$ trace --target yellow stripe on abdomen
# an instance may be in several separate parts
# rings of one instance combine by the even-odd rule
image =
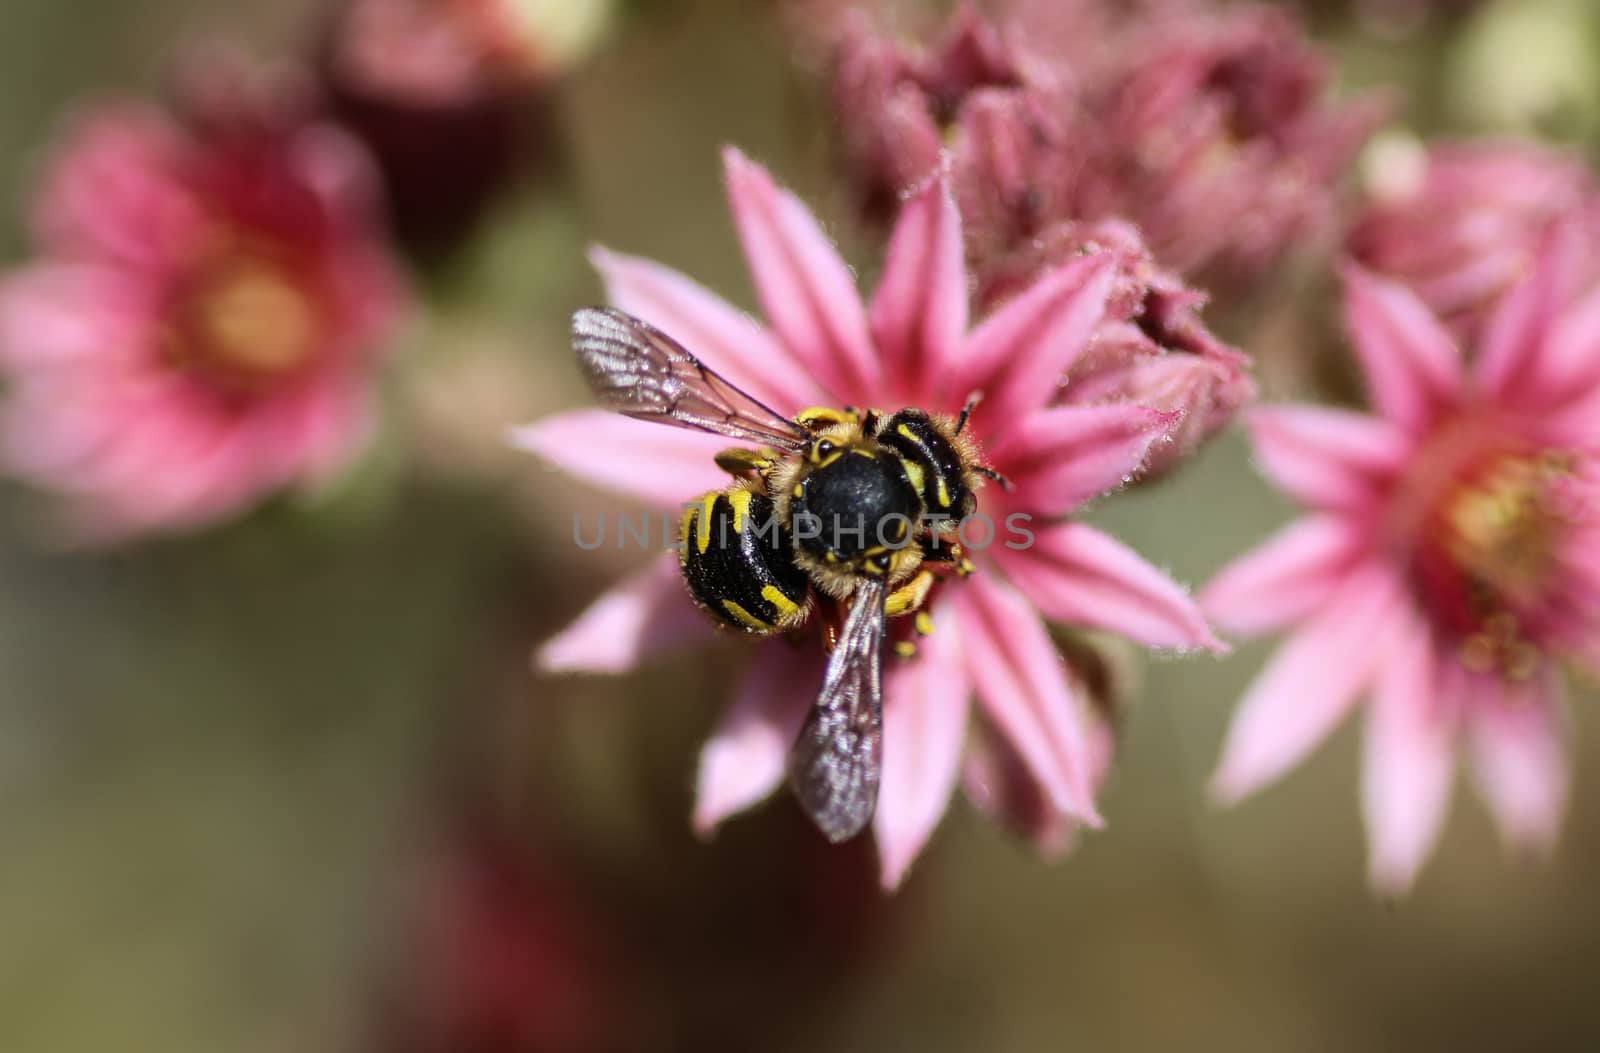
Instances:
[[[799,607],[774,585],[765,585],[761,591],[762,597],[776,609],[780,618],[789,617],[798,611]]]
[[[711,537],[711,522],[716,501],[722,496],[720,492],[713,492],[703,497],[696,542],[698,550],[703,556],[709,549]]]
[[[771,628],[770,623],[764,622],[757,618],[734,600],[723,598],[720,603],[726,612],[742,625],[755,630],[763,630]]]
[[[734,518],[734,530],[736,535],[743,535],[753,495],[749,490],[738,489],[728,494],[729,502],[733,510]]]

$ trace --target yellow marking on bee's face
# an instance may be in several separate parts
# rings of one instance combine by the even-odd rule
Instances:
[[[729,501],[734,513],[734,530],[736,535],[742,535],[745,528],[745,521],[748,517],[749,510],[753,495],[749,490],[736,490],[729,494]]]
[[[901,464],[909,481],[918,494],[922,493],[926,480],[925,473],[922,465],[901,457]]]
[[[843,456],[845,451],[837,449],[824,457],[819,456],[818,449],[813,447],[810,454],[810,458],[815,467],[819,469],[827,467]]]
[[[696,541],[698,550],[701,554],[705,554],[709,549],[711,538],[711,524],[715,502],[722,495],[718,493],[710,493],[704,497],[700,511],[700,516]]]
[[[738,623],[755,630],[762,630],[770,628],[769,623],[764,622],[757,618],[739,604],[731,599],[723,599],[720,604]]]
[[[775,585],[765,585],[761,591],[762,597],[770,603],[777,610],[779,617],[789,617],[798,611],[799,607],[785,595]]]
[[[914,629],[918,634],[926,636],[932,634],[934,627],[930,615],[925,611],[919,611],[914,618]]]
[[[951,497],[944,477],[940,476],[937,481],[937,492],[936,494],[938,503],[941,508],[948,509],[951,505]]]
[[[792,496],[797,499],[804,497],[804,488],[803,484],[796,484],[792,491]]]
[[[861,554],[868,557],[876,556],[890,550],[885,544],[866,549]]]
[[[921,445],[921,440],[906,424],[902,423],[896,429],[899,434],[914,444]]]
[[[859,447],[852,447],[849,452],[867,459],[876,459],[876,455],[870,450]]]

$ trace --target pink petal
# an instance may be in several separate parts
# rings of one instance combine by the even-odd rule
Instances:
[[[988,451],[987,461],[1008,477],[1015,487],[1005,500],[1005,505],[1045,517],[1067,514],[1089,500],[1121,486],[1143,466],[1153,445],[1166,438],[1182,416],[1126,402],[1092,406],[1061,406],[1033,412]]]
[[[1591,425],[1595,388],[1600,385],[1600,288],[1576,303],[1557,320],[1540,358],[1541,372],[1545,382],[1545,390],[1535,393],[1549,406],[1564,401],[1577,401],[1583,408],[1579,415],[1588,417]]]
[[[686,590],[675,553],[666,554],[601,595],[567,627],[540,647],[535,656],[535,667],[545,672],[621,673],[662,652],[710,639],[715,630],[712,621],[694,605]]]
[[[779,640],[761,647],[736,697],[701,753],[692,826],[700,836],[709,836],[724,819],[763,800],[784,782],[788,754],[822,683],[823,668],[817,652]]]
[[[871,332],[892,383],[908,385],[900,393],[909,404],[927,402],[926,393],[958,354],[968,323],[968,298],[961,221],[943,172],[905,202],[890,241],[882,274],[870,308]]]
[[[1055,808],[1015,750],[999,736],[990,731],[976,736],[966,749],[961,780],[967,796],[975,807],[993,822],[1027,840],[1041,857],[1051,861],[1063,857],[1075,847],[1078,824]]]
[[[602,277],[611,303],[670,334],[712,369],[740,388],[781,413],[789,414],[820,402],[824,396],[799,359],[754,320],[685,275],[654,262],[593,247],[589,258]]]
[[[1437,841],[1447,806],[1453,770],[1455,724],[1452,710],[1441,696],[1441,669],[1425,628],[1414,615],[1405,619],[1380,675],[1366,728],[1362,781],[1362,801],[1370,848],[1369,874],[1374,887],[1388,896],[1406,892]]]
[[[768,173],[733,148],[724,151],[726,177],[735,223],[765,316],[781,340],[839,400],[865,405],[878,387],[879,369],[869,334],[867,320],[852,274],[813,215],[799,199],[776,185]]]
[[[1377,646],[1399,608],[1399,584],[1386,569],[1370,565],[1355,571],[1320,614],[1305,624],[1277,652],[1251,685],[1231,721],[1212,791],[1223,803],[1234,803],[1284,774],[1314,749],[1346,715],[1378,667],[1382,649]]]
[[[1061,658],[1036,612],[1017,591],[980,573],[963,584],[953,597],[968,675],[991,722],[1010,741],[1057,808],[1097,827],[1102,824],[1093,802],[1093,758],[1084,716],[1086,703],[1067,676]]]
[[[330,372],[277,394],[271,401],[262,403],[248,420],[239,422],[255,452],[251,456],[265,474],[284,485],[297,484],[313,487],[328,482],[351,464],[370,438],[375,421],[373,401],[366,377],[350,371]]]
[[[1182,648],[1201,647],[1220,652],[1228,650],[1211,632],[1198,607],[1183,588],[1128,547],[1096,529],[1078,522],[1033,526],[1034,541],[1025,548],[1011,548],[1004,543],[989,550],[1009,578],[1046,617],[1055,622],[1110,630],[1151,646]]]
[[[1351,264],[1344,269],[1346,285],[1346,321],[1375,406],[1387,417],[1412,431],[1425,425],[1439,406],[1458,397],[1462,380],[1460,354],[1451,335],[1414,294],[1398,283],[1378,278]]]
[[[1500,689],[1499,696],[1484,699],[1470,710],[1468,724],[1476,782],[1497,821],[1506,843],[1514,850],[1543,855],[1553,849],[1566,805],[1571,777],[1562,716],[1562,687],[1559,674],[1549,669],[1532,682]]]
[[[1109,254],[1098,253],[1070,261],[1043,277],[984,321],[970,336],[946,386],[947,400],[959,404],[970,392],[981,391],[985,397],[973,416],[978,432],[994,437],[1053,399],[1066,372],[1086,348],[1096,325],[1100,322],[1115,273]]]
[[[1203,589],[1199,597],[1200,606],[1213,621],[1227,632],[1248,636],[1264,634],[1305,619],[1323,606],[1365,549],[1360,532],[1346,520],[1330,516],[1309,516],[1293,523],[1260,546],[1227,566]]]
[[[190,145],[171,119],[152,105],[118,104],[99,109],[77,120],[45,179],[35,219],[39,237],[49,247],[149,269],[164,268],[198,248],[209,230],[207,216],[186,185],[183,171]]]
[[[1552,234],[1530,275],[1505,295],[1486,326],[1482,350],[1474,371],[1479,386],[1504,404],[1518,393],[1544,390],[1554,363],[1546,361],[1552,326],[1571,295],[1572,276],[1581,265],[1577,231],[1563,227]]]
[[[55,473],[39,481],[77,497],[75,533],[84,541],[112,541],[137,532],[184,529],[207,525],[236,511],[282,482],[271,463],[263,462],[248,427],[185,378],[169,375],[110,377],[110,383],[79,388],[69,384],[54,392],[64,406],[83,398],[106,416],[79,418],[77,461],[57,463]],[[52,451],[24,447],[10,452],[24,458],[52,452],[70,455],[67,444]]]
[[[125,271],[96,264],[41,264],[11,273],[0,285],[0,362],[11,368],[37,369],[62,366],[123,367],[150,358],[159,345],[160,319],[153,298],[136,278],[131,279]]]
[[[884,677],[884,751],[878,803],[873,822],[884,889],[896,889],[946,811],[957,778],[968,719],[970,690],[953,626],[938,625],[934,634],[919,643],[919,655],[890,668]]]
[[[1260,469],[1273,483],[1307,507],[1326,509],[1348,509],[1371,499],[1376,484],[1402,470],[1414,446],[1407,434],[1381,418],[1325,407],[1296,405],[1254,409],[1245,416]]]
[[[713,458],[718,451],[736,445],[725,438],[628,418],[605,410],[585,409],[557,414],[511,431],[510,443],[587,482],[639,501],[675,509],[709,491],[728,486],[728,476],[716,467]]]

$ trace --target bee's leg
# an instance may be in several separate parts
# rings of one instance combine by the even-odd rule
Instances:
[[[892,617],[913,614],[913,630],[918,637],[932,634],[933,626],[930,616],[922,608],[936,577],[929,571],[924,570],[915,575],[911,580],[889,595],[886,601],[886,615]],[[917,645],[913,639],[905,639],[895,643],[894,652],[899,658],[912,658],[917,652]]]
[[[892,618],[920,611],[935,580],[935,576],[930,571],[922,570],[888,595],[885,601],[885,616]]]
[[[979,465],[972,470],[998,484],[1002,491],[1009,492],[1013,489],[1013,485],[1007,477],[992,468]]]
[[[781,457],[777,451],[769,447],[754,449],[739,447],[722,450],[715,455],[714,460],[719,468],[737,476],[749,473],[764,475],[779,463]]]
[[[976,567],[965,556],[959,541],[943,536],[928,536],[921,539],[924,563],[941,563],[950,565],[959,577],[966,577],[973,573]]]

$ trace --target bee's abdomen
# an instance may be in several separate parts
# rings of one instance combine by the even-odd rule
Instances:
[[[752,633],[773,633],[797,626],[808,613],[809,578],[795,563],[790,532],[775,518],[773,502],[764,495],[742,488],[706,494],[684,514],[680,539],[680,563],[691,594],[700,605],[725,624]]]
[[[929,514],[958,520],[972,512],[975,497],[966,483],[962,457],[953,444],[923,411],[905,408],[886,421],[878,437],[878,442],[901,458]]]

